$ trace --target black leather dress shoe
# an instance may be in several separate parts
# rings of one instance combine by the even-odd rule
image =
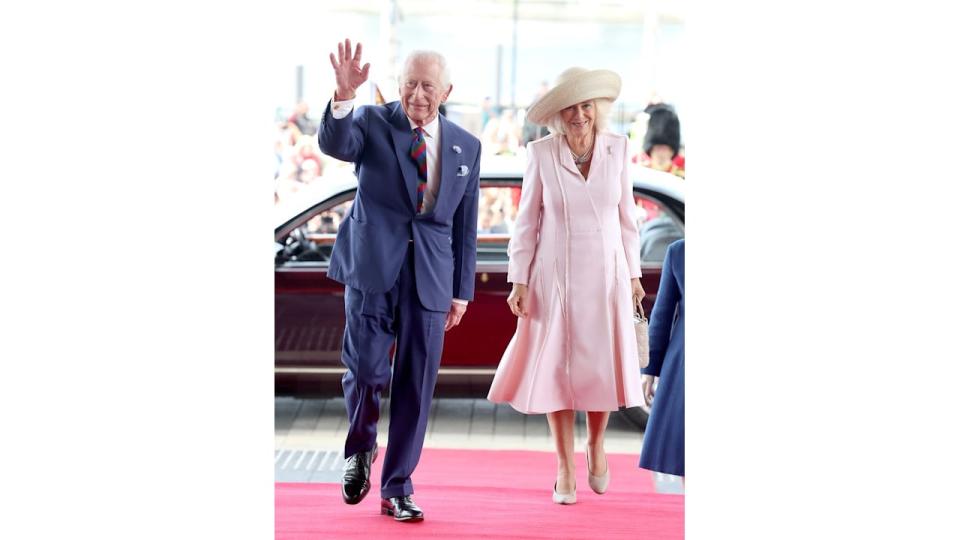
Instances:
[[[385,515],[392,515],[396,521],[423,521],[423,512],[414,502],[410,496],[406,495],[407,496],[393,497],[386,499],[382,499],[381,506],[381,513]]]
[[[378,452],[378,448],[376,442],[370,451],[363,452],[359,452],[347,458],[344,467],[344,472],[342,482],[342,496],[345,503],[350,504],[357,504],[366,496],[370,489],[370,483],[369,479],[371,471],[372,463],[375,462]]]

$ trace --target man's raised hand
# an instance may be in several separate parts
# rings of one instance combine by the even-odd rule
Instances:
[[[355,52],[351,49],[351,41],[347,39],[342,43],[338,43],[338,55],[330,54],[330,61],[335,71],[337,88],[335,99],[340,100],[354,99],[356,89],[368,79],[370,64],[364,64],[361,69],[362,43],[357,43]]]

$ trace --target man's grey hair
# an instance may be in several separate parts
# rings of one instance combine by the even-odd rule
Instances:
[[[612,101],[604,98],[589,100],[594,103],[595,111],[594,119],[596,132],[601,132],[606,131],[608,123],[608,119],[612,105]],[[560,110],[547,120],[546,125],[550,133],[565,134],[564,124]]]
[[[405,62],[400,84],[404,83],[410,64],[416,61],[429,62],[434,62],[438,64],[440,69],[440,73],[442,90],[445,91],[450,85],[450,72],[446,61],[443,55],[437,52],[428,50],[415,50],[408,55]]]

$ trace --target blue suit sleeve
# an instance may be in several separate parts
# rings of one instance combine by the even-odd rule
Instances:
[[[331,112],[332,101],[327,104],[318,134],[319,146],[322,152],[341,161],[352,162],[358,162],[363,152],[367,123],[366,107],[357,108],[342,119],[335,119]]]
[[[675,315],[680,299],[680,291],[674,269],[674,262],[676,245],[674,244],[668,249],[665,257],[656,300],[649,321],[649,365],[641,370],[643,374],[659,376],[670,340]]]
[[[471,170],[470,178],[463,197],[454,215],[453,222],[454,280],[453,287],[453,297],[465,300],[472,300],[474,296],[477,240],[480,159],[481,149],[478,143],[476,158]]]

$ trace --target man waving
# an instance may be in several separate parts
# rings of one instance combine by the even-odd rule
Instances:
[[[376,438],[380,393],[391,382],[390,348],[396,342],[392,376],[389,432],[381,479],[381,512],[400,521],[420,521],[424,515],[410,497],[414,491],[411,476],[419,460],[442,351],[444,332],[460,323],[474,292],[480,147],[478,139],[437,113],[440,105],[447,100],[452,89],[444,56],[432,51],[415,51],[408,56],[399,85],[400,100],[380,106],[353,107],[356,89],[367,80],[370,64],[361,65],[362,45],[345,40],[330,57],[338,87],[324,114],[318,137],[321,150],[334,158],[355,163],[358,180],[357,195],[350,212],[339,229],[328,272],[329,277],[344,284],[346,324],[341,358],[347,369],[342,380],[349,425],[344,451],[346,458],[341,494],[347,504],[358,504],[370,490],[370,468],[378,453]]]

